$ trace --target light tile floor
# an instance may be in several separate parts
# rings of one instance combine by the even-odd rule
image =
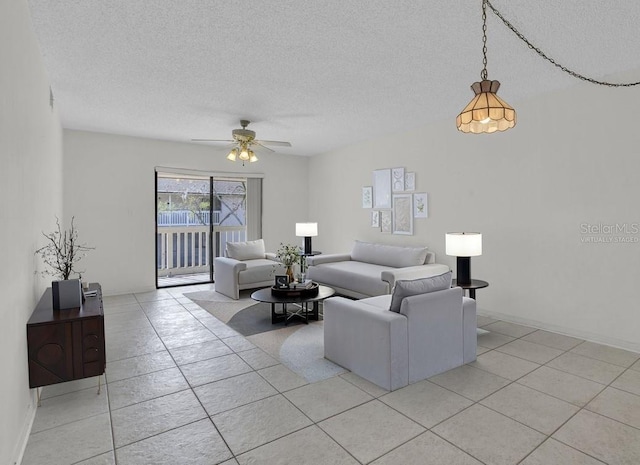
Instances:
[[[479,315],[477,324],[491,332],[478,336],[478,361],[390,393],[350,373],[311,384],[182,296],[183,292],[212,289],[210,284],[104,298],[107,351],[107,384],[97,396],[97,378],[80,380],[44,388],[22,464],[148,465],[345,464],[507,465],[640,464],[640,354],[604,346]]]

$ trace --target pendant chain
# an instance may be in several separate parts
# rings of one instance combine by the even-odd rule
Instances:
[[[486,35],[487,30],[486,19],[487,19],[486,12],[486,8],[487,0],[483,0],[482,5],[482,12],[483,28],[482,26],[483,34],[483,69],[481,72],[481,80],[487,80],[488,73],[487,72],[487,33]]]
[[[484,59],[483,58],[484,68],[482,72],[483,79],[486,79],[487,72],[486,69],[487,60],[486,55],[486,5],[488,5],[496,16],[520,39],[527,44],[529,48],[535,51],[538,55],[552,64],[556,67],[570,75],[581,80],[589,82],[594,84],[611,87],[630,87],[640,85],[640,81],[628,83],[613,83],[597,80],[580,74],[558,63],[534,45],[505,18],[502,15],[488,0],[483,0],[483,31],[484,35],[483,40],[484,45],[483,49]]]

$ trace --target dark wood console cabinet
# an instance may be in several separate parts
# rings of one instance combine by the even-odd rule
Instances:
[[[95,297],[87,297],[81,308],[61,310],[53,310],[51,287],[45,291],[27,324],[28,361],[29,367],[29,383],[32,388],[69,381],[76,379],[98,376],[105,372],[105,352],[104,319],[101,288],[99,284],[93,282],[89,289],[98,291]]]

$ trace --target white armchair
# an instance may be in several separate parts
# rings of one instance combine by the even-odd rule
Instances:
[[[324,349],[326,358],[385,389],[394,390],[476,360],[476,305],[475,300],[464,297],[462,288],[450,288],[427,293],[409,296],[402,299],[399,313],[390,310],[392,295],[378,296],[356,301],[338,297],[327,299],[324,303]]]
[[[274,282],[274,275],[285,274],[286,269],[277,259],[274,253],[266,253],[263,239],[254,241],[227,243],[226,257],[215,257],[214,262],[214,279],[216,292],[220,293],[235,300],[239,299],[239,290],[271,286]]]

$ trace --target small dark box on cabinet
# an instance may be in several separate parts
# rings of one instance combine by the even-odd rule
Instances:
[[[53,308],[55,310],[61,310],[81,307],[82,303],[82,294],[81,283],[79,279],[55,281],[52,282]]]

